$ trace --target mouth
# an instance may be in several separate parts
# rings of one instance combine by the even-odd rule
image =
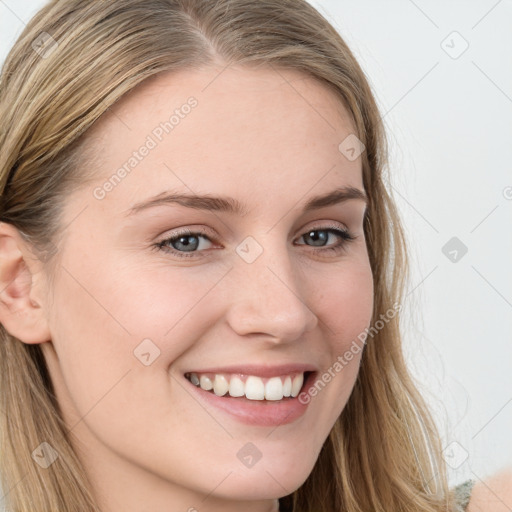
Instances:
[[[220,397],[245,399],[254,401],[269,402],[281,402],[293,400],[305,389],[315,372],[310,371],[293,372],[271,377],[262,377],[254,375],[235,373],[210,373],[188,372],[184,374],[185,378],[195,386],[206,392]]]
[[[253,426],[268,427],[275,427],[293,424],[306,414],[311,400],[301,400],[301,393],[312,385],[319,372],[317,368],[307,364],[285,364],[272,366],[248,364],[222,368],[212,368],[187,372],[183,374],[200,401],[207,407],[212,407],[241,423]]]

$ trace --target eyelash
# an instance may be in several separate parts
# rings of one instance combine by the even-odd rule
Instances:
[[[322,231],[336,235],[342,238],[340,242],[332,246],[322,247],[314,250],[314,252],[324,253],[329,252],[333,252],[336,254],[347,248],[346,245],[357,238],[357,236],[353,235],[347,230],[332,226],[322,226],[324,227],[313,228],[304,233],[301,237],[312,232]],[[177,256],[179,258],[191,258],[196,257],[197,253],[202,251],[194,251],[187,253],[182,252],[167,246],[168,243],[176,241],[181,237],[185,237],[192,236],[196,237],[200,236],[205,238],[212,242],[208,236],[204,231],[193,231],[185,228],[184,230],[158,242],[153,246],[155,249],[170,253]]]

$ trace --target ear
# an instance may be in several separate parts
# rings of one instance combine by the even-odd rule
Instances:
[[[30,249],[29,245],[23,238],[17,228],[10,224],[0,221],[0,322],[9,333],[25,343],[31,344],[42,343],[51,339],[43,301],[46,283],[41,263]]]

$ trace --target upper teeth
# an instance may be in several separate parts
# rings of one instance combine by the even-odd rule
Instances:
[[[185,375],[193,384],[207,391],[212,390],[218,396],[223,396],[227,393],[233,397],[245,397],[252,400],[280,400],[284,397],[296,397],[299,393],[304,381],[304,374],[300,373],[295,375],[282,376],[265,379],[255,376],[230,375],[220,374],[204,374],[190,373]]]

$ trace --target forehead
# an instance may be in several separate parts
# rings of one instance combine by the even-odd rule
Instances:
[[[355,132],[350,116],[337,95],[324,84],[296,70],[212,66],[208,68],[162,73],[144,82],[122,98],[95,125],[89,135],[90,142],[97,148],[99,162],[97,180],[100,185],[122,168],[122,179],[108,195],[109,202],[132,202],[144,192],[157,194],[167,187],[195,193],[215,191],[238,194],[242,183],[251,195],[266,197],[271,189],[282,195],[288,190],[305,193],[323,179],[325,188],[342,183],[362,188],[361,160],[348,161],[338,148],[343,139]]]
[[[180,97],[193,95],[201,101],[205,114],[209,107],[218,110],[220,100],[225,108],[229,103],[235,108],[243,103],[247,107],[262,99],[269,101],[285,101],[290,105],[294,105],[299,109],[309,105],[326,123],[330,121],[321,110],[326,109],[343,118],[344,122],[349,122],[350,117],[342,105],[340,99],[328,85],[301,71],[293,69],[283,69],[275,67],[256,67],[233,65],[226,66],[219,64],[201,68],[192,68],[169,72],[163,72],[147,79],[121,98],[109,111],[123,117],[131,118],[135,116],[140,120],[146,112],[148,119],[161,108],[165,114],[168,108],[173,109]],[[259,104],[257,110],[264,105]]]

